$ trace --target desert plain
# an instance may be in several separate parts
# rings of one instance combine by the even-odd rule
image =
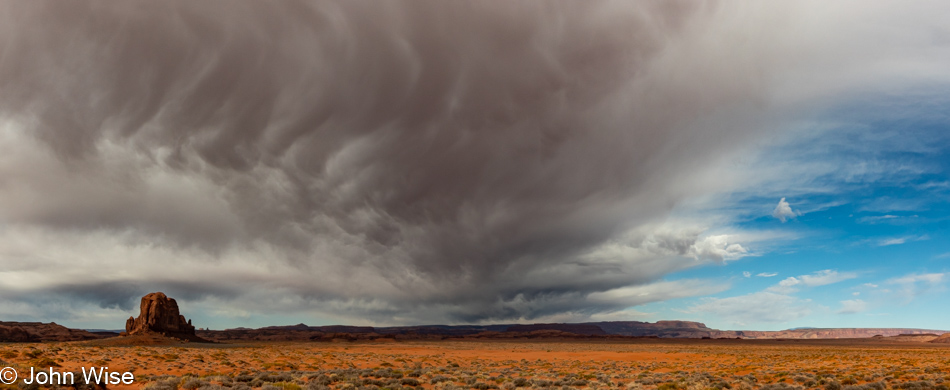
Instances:
[[[779,340],[718,340],[645,338],[620,340],[479,340],[405,341],[395,340],[312,342],[188,343],[165,345],[115,345],[99,339],[93,341],[0,344],[0,365],[14,367],[23,375],[32,367],[78,372],[82,367],[107,366],[111,371],[132,371],[136,379],[132,385],[108,385],[113,389],[196,390],[404,390],[519,389],[544,390],[600,389],[669,390],[748,389],[822,389],[826,390],[869,389],[925,389],[946,390],[950,379],[950,345],[872,339]],[[21,383],[1,386],[5,389],[59,388],[55,386],[26,385]]]

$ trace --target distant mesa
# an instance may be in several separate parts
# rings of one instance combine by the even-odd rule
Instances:
[[[130,317],[126,322],[124,336],[161,336],[190,341],[208,342],[195,334],[195,327],[180,312],[176,300],[168,297],[163,292],[156,292],[145,295],[141,301],[139,317]]]
[[[950,333],[945,333],[934,339],[929,342],[933,343],[950,343]]]

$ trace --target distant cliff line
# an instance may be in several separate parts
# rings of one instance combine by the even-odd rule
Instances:
[[[709,328],[703,323],[688,321],[658,321],[654,323],[635,321],[615,321],[611,322],[514,324],[472,325],[433,325],[386,327],[373,327],[338,325],[322,326],[310,326],[303,324],[284,326],[273,326],[255,329],[242,328],[222,330],[200,330],[196,333],[202,337],[218,341],[239,340],[319,340],[342,339],[358,340],[384,338],[411,339],[483,338],[533,338],[548,337],[581,338],[603,337],[610,338],[637,337],[673,338],[788,339],[822,339],[887,337],[900,335],[941,334],[950,332],[945,330],[906,328],[805,328],[777,331],[721,330]]]
[[[688,321],[658,321],[653,323],[636,321],[615,321],[610,322],[514,324],[472,325],[433,325],[386,327],[374,327],[339,325],[321,326],[309,326],[304,324],[265,327],[256,329],[240,328],[221,330],[196,330],[197,336],[214,341],[307,341],[394,339],[420,339],[435,340],[459,338],[470,339],[493,338],[622,338],[633,337],[645,338],[776,339],[829,339],[885,337],[904,335],[944,334],[950,331],[942,330],[907,328],[803,328],[775,331],[733,330],[721,330],[709,328],[703,323]],[[91,332],[63,327],[54,323],[22,322],[0,322],[0,342],[78,341],[119,335],[107,332]]]

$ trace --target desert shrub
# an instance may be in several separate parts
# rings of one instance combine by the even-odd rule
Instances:
[[[275,384],[269,383],[265,383],[261,386],[261,390],[283,390],[282,388],[274,385]]]
[[[177,390],[180,383],[180,379],[176,377],[160,377],[161,379],[154,380],[145,385],[145,390]]]
[[[842,385],[838,382],[834,380],[826,381],[825,386],[824,385],[825,390],[842,390]]]
[[[249,386],[245,383],[238,383],[230,387],[231,390],[251,390],[251,387]]]
[[[329,387],[316,381],[312,380],[305,385],[305,389],[308,390],[329,390]]]
[[[413,387],[420,386],[421,384],[419,380],[412,378],[404,378],[399,382],[404,386],[409,386]]]
[[[30,349],[32,350],[27,350],[21,353],[22,356],[29,359],[34,359],[42,355],[43,355],[43,351],[38,349]]]
[[[268,372],[264,372],[257,375],[257,378],[262,380],[264,382],[270,382],[274,383],[283,382],[290,382],[294,379],[290,372],[274,373]]]
[[[677,384],[675,383],[663,383],[657,387],[657,390],[678,390]]]
[[[201,387],[209,385],[209,383],[205,381],[195,378],[188,378],[183,380],[181,385],[181,389],[186,390],[195,390]]]
[[[799,390],[803,387],[790,385],[786,383],[782,382],[781,383],[769,384],[760,387],[760,390]]]
[[[512,382],[515,387],[525,387],[530,385],[530,383],[526,378],[520,377],[521,378],[517,378]]]
[[[273,385],[283,390],[301,390],[301,388],[298,384],[291,382],[278,382]]]
[[[437,375],[429,379],[429,383],[433,384],[437,384],[443,382],[450,381],[450,378],[441,375]]]
[[[714,382],[711,386],[711,387],[718,390],[727,389],[732,389],[732,385],[727,382],[721,380]]]
[[[40,357],[30,361],[30,365],[34,367],[42,368],[51,367],[61,367],[61,365],[56,361],[48,357]]]
[[[332,384],[334,380],[331,377],[321,374],[316,377],[311,379],[309,382],[314,383],[325,386]]]
[[[214,384],[208,384],[210,385],[205,385],[198,388],[198,390],[228,390],[229,388],[220,385]]]
[[[908,382],[898,384],[893,386],[894,388],[901,389],[916,390],[920,389],[922,390],[935,389],[936,386],[930,381],[914,381]]]
[[[17,385],[18,389],[23,390],[39,390],[40,388],[39,384],[38,384],[34,381],[33,383],[29,384],[27,384],[22,381],[19,381]]]
[[[874,383],[869,383],[862,385],[856,385],[844,386],[842,390],[885,390],[886,386],[881,382],[872,382]]]
[[[872,382],[874,383],[869,383],[865,384],[866,387],[870,389],[877,390],[883,390],[887,389],[885,383],[881,382]]]
[[[370,378],[364,378],[361,382],[362,387],[363,386],[373,386],[382,387],[386,386],[386,382],[382,380]]]

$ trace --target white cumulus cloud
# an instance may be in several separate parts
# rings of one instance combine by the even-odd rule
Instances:
[[[749,255],[749,251],[739,243],[729,243],[730,235],[716,235],[706,237],[692,245],[689,252],[691,256],[697,259],[705,259],[714,260],[720,262],[731,260],[735,260]]]
[[[798,214],[791,208],[785,197],[782,197],[772,212],[772,216],[777,219],[784,223],[789,219],[795,218]]]

